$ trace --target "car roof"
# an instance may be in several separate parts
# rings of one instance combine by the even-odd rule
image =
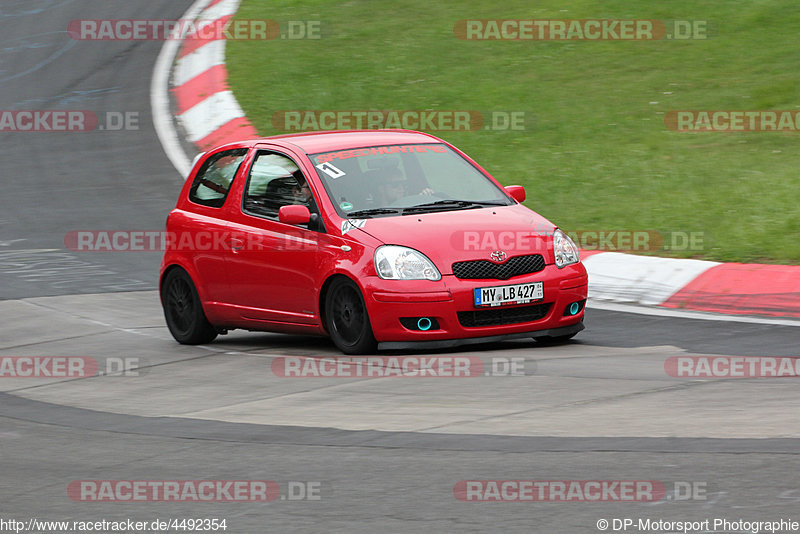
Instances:
[[[261,143],[291,144],[309,154],[363,147],[402,144],[429,143],[438,143],[443,142],[438,138],[429,134],[408,130],[348,130],[346,131],[321,131],[279,135],[254,139],[239,144],[244,144],[248,146],[255,146]]]

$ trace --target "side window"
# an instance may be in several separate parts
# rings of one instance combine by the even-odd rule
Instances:
[[[224,203],[231,185],[239,166],[247,154],[247,149],[237,149],[221,152],[210,157],[199,170],[190,189],[189,198],[192,202],[211,207],[221,207]]]
[[[307,206],[312,213],[316,212],[316,206],[308,183],[297,165],[289,158],[281,154],[268,152],[263,152],[258,154],[252,165],[243,201],[243,208],[246,213],[277,220],[279,208],[286,205],[298,204]]]

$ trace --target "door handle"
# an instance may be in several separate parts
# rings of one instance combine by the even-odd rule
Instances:
[[[235,238],[231,238],[228,242],[229,245],[233,253],[237,253],[243,249],[244,248],[244,244],[243,240]]]

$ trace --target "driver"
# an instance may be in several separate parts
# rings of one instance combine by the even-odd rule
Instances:
[[[310,187],[308,183],[300,170],[298,169],[292,173],[293,178],[294,178],[292,186],[292,203],[297,204],[304,205],[311,208],[312,204],[312,195]]]
[[[382,205],[390,205],[406,195],[406,183],[400,169],[395,167],[388,170],[379,184],[378,188],[379,200]]]
[[[378,200],[383,206],[387,206],[408,195],[407,190],[407,183],[400,169],[396,167],[387,170],[378,186]],[[429,188],[425,188],[417,194],[428,196],[432,194],[433,190]]]
[[[303,181],[294,185],[292,190],[293,202],[295,204],[299,204],[309,206],[311,203],[312,194],[308,183],[303,180]]]

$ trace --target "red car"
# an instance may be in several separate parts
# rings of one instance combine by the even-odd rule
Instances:
[[[435,348],[521,337],[554,340],[569,339],[582,329],[588,279],[574,243],[567,235],[524,205],[525,191],[521,186],[503,187],[480,166],[450,144],[428,134],[399,130],[368,130],[285,135],[227,144],[199,156],[167,221],[167,245],[161,268],[160,294],[168,328],[177,341],[186,344],[206,343],[231,329],[326,335],[346,354],[363,354],[379,349]]]

